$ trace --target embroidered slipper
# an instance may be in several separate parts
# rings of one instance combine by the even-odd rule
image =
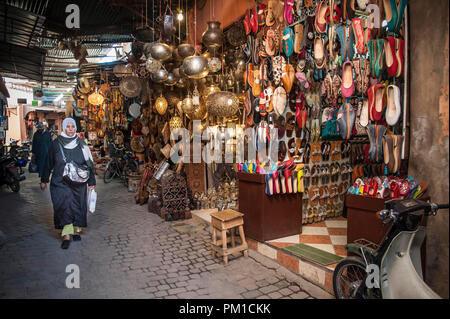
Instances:
[[[260,4],[257,6],[257,10],[258,24],[259,28],[262,28],[266,23],[266,14],[265,16],[266,8],[267,6],[264,4]]]
[[[295,6],[294,0],[284,0],[284,17],[286,21],[289,25],[293,23],[294,21],[294,4]]]
[[[358,54],[363,55],[367,54],[367,48],[365,44],[365,40],[363,27],[362,26],[362,22],[360,18],[356,18],[352,19],[352,26],[353,32],[356,37],[356,46]]]
[[[283,52],[285,53],[286,57],[290,57],[293,52],[294,46],[294,34],[291,28],[289,27],[288,27],[284,29],[283,34]]]

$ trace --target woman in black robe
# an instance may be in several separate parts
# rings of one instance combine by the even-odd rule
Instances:
[[[50,186],[51,197],[54,210],[54,224],[56,229],[62,229],[61,235],[63,238],[61,248],[66,249],[70,246],[70,235],[75,242],[81,240],[81,228],[87,227],[87,184],[91,190],[95,188],[96,183],[93,166],[92,156],[88,147],[84,141],[77,136],[76,131],[76,122],[71,118],[66,118],[63,122],[62,126],[63,130],[60,136],[53,141],[50,146],[41,181],[41,189],[44,191],[49,180],[50,174],[52,174]],[[88,182],[80,185],[74,185],[66,183],[63,179],[64,168],[66,163],[63,156],[63,152],[68,163],[71,160],[80,165],[87,164],[90,170]]]

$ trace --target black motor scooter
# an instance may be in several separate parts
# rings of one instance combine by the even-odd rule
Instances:
[[[20,192],[20,182],[23,178],[21,176],[19,172],[18,167],[16,167],[16,159],[8,154],[0,157],[0,186],[4,184],[8,185],[10,189],[14,192]]]

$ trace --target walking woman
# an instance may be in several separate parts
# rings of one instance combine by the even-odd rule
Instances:
[[[84,140],[78,137],[76,133],[77,130],[76,123],[72,118],[67,118],[63,121],[62,128],[62,133],[51,143],[46,161],[40,186],[42,191],[46,190],[46,185],[49,181],[50,174],[52,174],[50,189],[54,212],[54,224],[56,229],[62,229],[61,235],[63,239],[61,248],[66,249],[69,247],[72,237],[73,241],[81,241],[81,228],[87,227],[87,184],[90,189],[94,189],[96,184],[92,155]],[[67,162],[72,161],[79,165],[87,165],[89,169],[89,177],[86,183],[79,184],[67,183],[63,178],[64,168]]]

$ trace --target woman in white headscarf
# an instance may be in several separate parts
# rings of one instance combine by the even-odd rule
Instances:
[[[71,236],[74,241],[81,241],[81,228],[87,227],[87,185],[90,189],[94,189],[96,184],[93,161],[91,153],[86,143],[76,135],[77,128],[75,120],[71,118],[67,118],[63,121],[62,128],[62,132],[51,144],[41,180],[41,188],[43,192],[46,188],[46,185],[49,181],[50,173],[52,176],[50,186],[51,195],[54,211],[54,223],[56,229],[62,229],[61,235],[63,239],[61,248],[66,249],[70,246]],[[73,161],[79,165],[88,165],[90,173],[88,181],[80,185],[74,185],[66,183],[63,179],[63,173],[66,162]]]

